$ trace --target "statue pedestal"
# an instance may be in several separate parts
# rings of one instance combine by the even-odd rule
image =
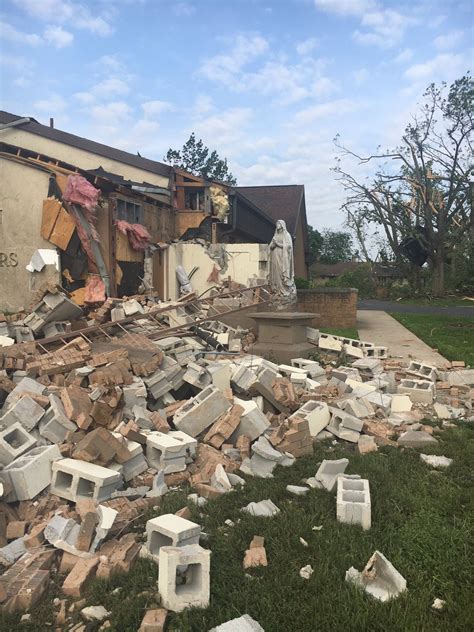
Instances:
[[[257,341],[252,347],[251,352],[277,363],[289,364],[292,358],[306,358],[316,351],[316,347],[307,341],[306,328],[310,326],[316,314],[297,312],[260,312],[248,314],[256,322],[257,330]]]

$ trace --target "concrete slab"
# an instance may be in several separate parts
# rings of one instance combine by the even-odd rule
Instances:
[[[442,355],[435,351],[397,321],[385,312],[381,311],[357,311],[357,327],[360,338],[370,340],[377,346],[388,346],[388,356],[400,358],[407,363],[414,359],[421,359],[426,363],[439,367],[443,367],[449,362]]]

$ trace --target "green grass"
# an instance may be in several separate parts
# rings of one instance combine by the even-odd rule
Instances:
[[[391,313],[390,315],[401,323],[431,347],[438,349],[439,353],[449,360],[462,360],[468,365],[474,366],[474,319],[425,314],[399,313]]]
[[[415,297],[406,298],[396,301],[401,304],[409,304],[425,306],[453,307],[455,306],[472,307],[474,313],[474,302],[472,301],[463,299],[463,297],[448,297],[441,298]]]
[[[455,463],[445,472],[436,472],[422,462],[417,452],[387,447],[366,456],[358,455],[348,443],[334,448],[328,443],[318,445],[313,456],[300,459],[290,468],[276,468],[274,479],[248,479],[245,487],[208,503],[201,514],[193,507],[193,517],[209,536],[206,547],[211,549],[211,603],[207,609],[187,611],[169,616],[168,630],[204,632],[229,619],[248,613],[268,632],[296,631],[301,632],[325,631],[426,632],[471,630],[474,613],[471,590],[472,562],[472,522],[474,499],[472,492],[472,464],[474,457],[473,426],[461,423],[458,428],[448,430],[439,435],[439,445],[422,451],[452,457]],[[284,489],[287,484],[298,484],[302,478],[314,474],[322,458],[338,458],[349,457],[348,473],[357,473],[370,481],[372,504],[372,528],[365,533],[360,527],[340,524],[335,519],[335,494],[313,489],[304,497],[293,497]],[[96,581],[89,588],[86,597],[87,605],[103,605],[112,612],[110,631],[136,632],[145,609],[160,603],[156,589],[157,567],[152,561],[140,560],[129,574],[115,577],[109,581]],[[382,604],[344,582],[345,572],[351,565],[361,570],[376,548],[385,554],[407,581],[408,591],[396,600]],[[0,630],[35,631],[47,629],[52,616],[51,602],[47,602],[33,611],[31,624],[19,624],[20,615],[0,617]],[[243,572],[242,563],[245,550],[255,534],[264,535],[269,567]],[[249,502],[271,498],[282,512],[272,519],[257,518],[241,513],[239,509]],[[157,514],[175,511],[184,504],[185,492],[169,492]],[[315,573],[309,581],[299,578],[299,568],[311,563]],[[445,610],[438,614],[430,606],[436,596],[447,602]],[[144,520],[134,528],[140,533],[144,530]],[[228,517],[236,525],[228,528],[224,523]],[[298,541],[302,536],[310,545],[306,548]],[[323,525],[322,531],[314,532],[312,526]],[[57,594],[57,589],[52,585],[50,598]]]
[[[356,328],[320,328],[321,332],[339,336],[358,340],[359,338],[358,332]]]

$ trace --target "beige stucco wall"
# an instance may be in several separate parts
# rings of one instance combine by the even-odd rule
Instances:
[[[146,182],[168,188],[168,178],[160,175],[131,166],[55,141],[54,141],[14,127],[5,129],[1,133],[1,140],[6,143],[28,149],[65,162],[86,170],[101,168],[114,173],[121,175],[125,178],[139,182]]]
[[[59,283],[60,275],[54,266],[46,266],[42,272],[29,273],[25,268],[34,252],[39,248],[54,249],[54,246],[40,236],[43,200],[48,194],[49,174],[5,159],[0,159],[0,312],[16,312],[22,307],[27,308],[32,299],[32,294],[46,281],[53,280]]]
[[[200,294],[214,285],[207,281],[215,262],[208,255],[204,247],[200,244],[180,242],[172,245],[166,250],[167,256],[166,268],[167,272],[167,298],[174,299],[179,298],[179,289],[175,272],[177,265],[182,265],[189,274],[194,267],[199,267],[191,279],[193,290]],[[253,278],[266,278],[267,274],[268,250],[268,244],[224,244],[226,251],[229,255],[228,266],[219,278],[223,280],[230,276],[233,281],[246,285]]]

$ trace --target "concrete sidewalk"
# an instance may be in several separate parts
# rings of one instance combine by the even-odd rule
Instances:
[[[414,359],[421,360],[438,367],[444,367],[449,361],[431,348],[411,332],[384,311],[360,310],[357,313],[357,327],[360,339],[372,342],[377,346],[387,346],[389,357],[400,358],[407,362]]]

